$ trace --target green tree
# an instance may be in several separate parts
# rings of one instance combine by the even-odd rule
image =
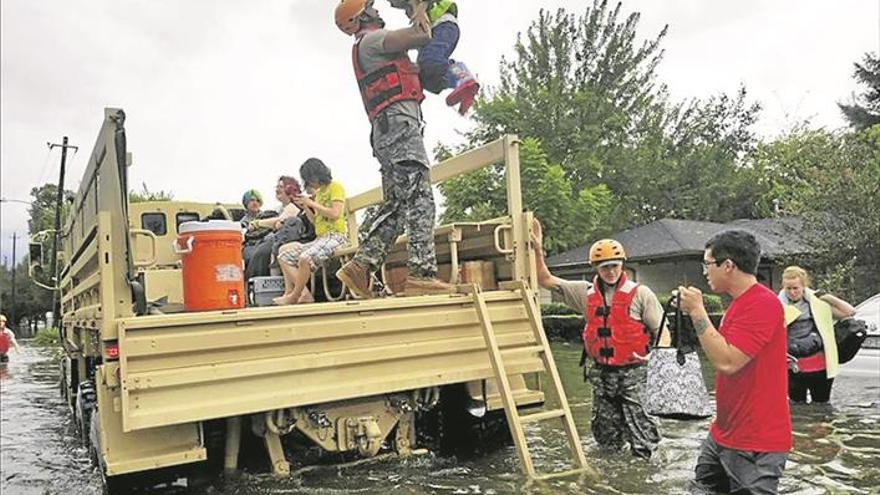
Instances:
[[[753,158],[754,166],[764,178],[764,195],[757,200],[759,210],[770,214],[775,199],[783,213],[802,216],[810,226],[797,233],[815,247],[815,252],[790,260],[811,269],[817,286],[836,292],[855,304],[874,293],[880,285],[880,124],[859,132],[831,132],[823,130],[799,129],[773,142],[760,145]]]
[[[52,293],[35,285],[28,276],[26,261],[23,260],[15,266],[16,274],[16,293],[14,309],[12,302],[12,269],[0,264],[0,297],[4,314],[10,318],[14,317],[16,321],[11,321],[10,326],[14,328],[18,327],[22,319],[26,318],[31,321],[45,320],[45,313],[52,310]]]
[[[41,186],[32,188],[30,193],[33,198],[29,212],[28,228],[30,233],[34,234],[41,231],[54,229],[58,188],[56,184],[47,183]],[[71,203],[75,195],[73,191],[66,190],[64,194],[64,199],[62,206],[62,215],[61,222],[62,228],[70,209]]]
[[[608,212],[611,196],[607,188],[602,184],[575,192],[566,178],[562,166],[550,162],[539,141],[534,138],[525,138],[520,146],[520,160],[523,201],[545,223],[546,246],[548,250],[554,251],[586,241],[584,234],[599,229]],[[503,167],[499,166],[482,169],[468,175],[450,180],[439,186],[444,196],[446,208],[441,218],[442,222],[483,220],[505,215],[507,211],[506,184]]]
[[[561,175],[545,183],[558,185],[560,193],[525,199],[526,207],[539,213],[558,195],[576,197],[576,204],[558,203],[568,215],[557,215],[547,226],[563,225],[548,231],[548,249],[568,249],[593,237],[667,217],[723,221],[753,216],[752,199],[757,190],[751,170],[739,166],[741,159],[751,151],[756,141],[751,129],[760,107],[749,102],[744,88],[733,96],[721,95],[701,101],[671,104],[664,86],[656,81],[655,70],[663,54],[660,44],[667,29],[641,43],[637,40],[638,13],[622,16],[620,2],[611,10],[606,1],[595,1],[579,17],[560,9],[554,14],[544,11],[517,40],[513,60],[502,59],[500,86],[489,89],[475,107],[476,128],[467,135],[469,147],[487,142],[507,133],[536,138],[548,163],[561,166]],[[463,189],[443,188],[449,217],[461,217],[464,212],[480,212],[487,201],[497,202],[484,191],[494,191],[491,174],[482,170],[466,180],[450,183]]]
[[[865,92],[857,96],[853,96],[849,104],[838,103],[839,107],[852,127],[858,130],[863,130],[880,123],[880,56],[870,53],[866,53],[861,64],[856,62],[853,75],[856,80],[867,87]]]
[[[33,199],[28,210],[29,214],[28,227],[30,235],[34,235],[40,232],[54,230],[55,224],[57,195],[58,189],[56,184],[47,183],[41,186],[32,188],[31,195]],[[39,277],[41,282],[47,285],[52,285],[50,270],[51,261],[56,255],[52,250],[54,246],[53,235],[46,235],[42,241],[42,245],[44,268],[44,275]],[[73,191],[65,190],[61,207],[61,217],[60,226],[63,231],[75,195]],[[48,299],[51,306],[51,292],[43,295]]]
[[[580,17],[560,9],[554,15],[543,10],[525,33],[517,36],[514,60],[501,59],[501,87],[488,90],[486,98],[478,102],[474,117],[478,126],[469,136],[474,143],[488,142],[507,132],[539,138],[551,161],[560,164],[576,189],[593,185],[607,161],[607,152],[617,146],[631,143],[645,123],[662,119],[663,106],[657,103],[665,97],[664,89],[654,83],[654,71],[662,55],[659,45],[666,32],[665,28],[653,39],[640,44],[635,40],[639,14],[635,12],[621,20],[621,3],[609,11],[607,0],[595,1]]]
[[[157,191],[152,191],[148,189],[146,183],[142,183],[142,187],[141,191],[130,190],[129,195],[129,203],[135,203],[151,201],[172,201],[175,195],[170,191],[165,191],[161,190]]]

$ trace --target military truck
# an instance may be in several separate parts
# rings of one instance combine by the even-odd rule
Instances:
[[[480,222],[446,224],[436,228],[437,254],[445,275],[461,289],[454,294],[356,300],[347,293],[328,290],[328,274],[323,272],[325,303],[196,312],[183,312],[180,262],[170,247],[181,222],[201,218],[218,205],[174,202],[128,203],[127,171],[132,159],[126,148],[124,111],[108,108],[64,229],[57,288],[61,303],[61,333],[65,354],[61,368],[61,390],[74,415],[76,427],[100,472],[106,492],[122,492],[129,483],[173,479],[210,465],[237,470],[242,434],[256,434],[264,444],[272,471],[280,477],[289,474],[289,457],[297,454],[287,440],[294,437],[326,451],[369,457],[385,450],[407,456],[418,446],[420,428],[461,428],[461,420],[436,421],[437,409],[478,422],[494,416],[506,420],[526,475],[536,477],[522,431],[523,422],[561,418],[577,471],[587,467],[542,327],[535,294],[536,276],[529,237],[532,214],[522,211],[517,138],[511,135],[436,165],[431,171],[434,184],[488,165],[506,168],[509,214]],[[358,242],[356,213],[383,200],[379,188],[346,199],[349,245],[335,253],[342,262],[354,253]],[[387,285],[405,263],[406,237],[401,236],[381,273]],[[463,285],[461,266],[481,262],[486,278]],[[520,416],[520,408],[541,407],[550,391],[557,409]],[[542,391],[538,374],[547,372],[551,386]],[[40,264],[39,246],[31,250],[34,265]]]

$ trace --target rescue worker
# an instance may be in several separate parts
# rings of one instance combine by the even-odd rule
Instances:
[[[463,62],[453,60],[450,58],[458,43],[460,36],[458,21],[458,5],[452,0],[389,0],[392,7],[403,9],[411,19],[415,19],[417,9],[426,13],[430,26],[422,29],[430,29],[432,34],[431,42],[419,49],[417,61],[422,86],[425,90],[438,94],[446,89],[453,89],[446,99],[447,106],[459,105],[458,112],[464,116],[472,105],[480,86],[476,79]]]
[[[8,352],[11,345],[14,348],[17,354],[21,353],[20,347],[16,340],[14,333],[6,326],[7,322],[6,316],[0,313],[0,363],[8,362]]]
[[[626,255],[623,246],[614,239],[603,239],[595,242],[588,251],[589,263],[599,272],[593,282],[564,280],[551,274],[545,262],[542,245],[543,236],[540,222],[535,218],[532,227],[532,238],[539,285],[560,297],[566,305],[585,315],[586,324],[583,334],[585,352],[593,362],[588,374],[592,389],[593,404],[591,430],[595,440],[602,447],[620,449],[627,445],[634,456],[649,459],[661,439],[655,420],[648,415],[642,405],[645,393],[649,344],[661,325],[663,310],[655,294],[647,287],[629,280],[623,268]]]
[[[431,40],[431,33],[417,27],[428,20],[421,18],[413,26],[395,30],[384,30],[385,24],[370,0],[341,0],[335,11],[336,24],[344,33],[356,37],[351,53],[355,75],[372,129],[371,140],[374,155],[380,163],[384,201],[380,206],[363,243],[350,261],[336,272],[337,277],[359,298],[371,298],[370,274],[379,269],[397,238],[405,229],[408,236],[408,275],[403,293],[410,295],[421,294],[449,293],[451,286],[436,279],[437,266],[433,232],[435,217],[435,204],[430,181],[429,162],[423,140],[423,122],[420,104],[424,97],[417,66],[410,61],[406,51],[424,46]]]

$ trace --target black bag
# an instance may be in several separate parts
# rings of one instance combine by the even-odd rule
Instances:
[[[861,320],[853,318],[846,318],[835,323],[834,330],[838,353],[838,360],[840,364],[850,362],[860,349],[867,336],[867,326],[865,322]]]

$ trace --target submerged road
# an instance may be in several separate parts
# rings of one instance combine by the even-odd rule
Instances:
[[[577,365],[580,352],[576,344],[554,344],[554,354],[568,392],[587,457],[603,477],[599,485],[571,478],[529,486],[521,475],[513,446],[474,460],[460,460],[429,455],[407,459],[393,459],[341,469],[321,468],[281,482],[264,473],[244,473],[240,479],[192,492],[216,494],[339,494],[343,493],[384,494],[497,494],[516,493],[555,494],[669,494],[684,493],[684,486],[691,477],[700,442],[706,436],[708,421],[686,422],[663,420],[660,425],[664,439],[651,462],[636,461],[626,454],[598,450],[589,433],[590,394]],[[0,494],[100,494],[100,478],[91,465],[86,450],[77,443],[70,416],[60,398],[57,383],[57,364],[52,352],[23,342],[23,355],[12,354],[9,365],[0,370]],[[794,446],[780,489],[783,494],[880,494],[880,368],[876,376],[871,372],[837,378],[830,406],[793,406]],[[552,421],[529,426],[527,432],[539,472],[555,470],[568,459],[563,433]],[[190,493],[182,486],[162,489],[158,493]],[[705,371],[711,387],[711,370]]]

